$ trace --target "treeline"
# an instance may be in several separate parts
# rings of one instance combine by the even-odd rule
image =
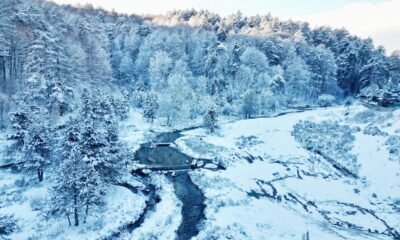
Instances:
[[[71,103],[77,103],[83,87],[90,89],[94,86],[112,91],[123,89],[128,93],[131,103],[140,108],[144,108],[148,119],[161,118],[169,125],[201,116],[210,109],[217,109],[220,114],[246,116],[261,114],[295,104],[314,104],[321,97],[339,101],[347,97],[355,97],[364,89],[398,88],[400,77],[400,63],[398,54],[388,57],[382,47],[375,47],[371,39],[362,39],[350,35],[346,30],[325,28],[311,29],[307,23],[281,21],[268,15],[263,16],[245,17],[238,13],[225,18],[205,11],[176,11],[160,17],[146,17],[122,15],[88,6],[81,8],[61,6],[45,1],[4,0],[0,3],[2,11],[0,15],[0,81],[1,85],[0,112],[1,122],[5,126],[8,110],[14,107],[10,99],[16,93],[40,88],[46,99],[46,104],[62,115],[71,109]]]

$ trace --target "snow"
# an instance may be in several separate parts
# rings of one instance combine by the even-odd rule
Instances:
[[[102,236],[107,236],[128,223],[136,220],[142,212],[145,206],[146,197],[142,194],[135,194],[123,187],[113,185],[109,187],[106,196],[106,202],[107,208],[99,215],[89,217],[87,224],[82,224],[78,227],[69,227],[67,219],[53,219],[45,220],[40,210],[35,211],[32,207],[32,200],[37,199],[45,201],[48,196],[48,190],[52,183],[46,180],[42,183],[37,183],[37,179],[26,179],[28,186],[22,186],[16,185],[16,181],[20,181],[25,178],[26,173],[22,173],[12,172],[8,170],[0,170],[0,192],[2,192],[0,206],[0,214],[13,214],[18,221],[19,231],[9,236],[11,239],[20,240],[36,237],[40,239],[95,239]],[[135,182],[135,179],[126,179],[130,182]]]
[[[168,181],[165,176],[161,175],[153,175],[151,183],[155,184],[157,189],[156,194],[158,194],[161,200],[155,207],[154,212],[150,213],[143,223],[139,228],[135,229],[129,239],[144,239],[174,239],[176,236],[176,232],[181,222],[181,212],[182,204],[179,200],[174,193],[174,189],[172,183]]]
[[[359,104],[349,107],[333,107],[288,114],[276,117],[252,119],[221,123],[221,127],[216,134],[207,134],[205,129],[200,128],[184,132],[182,137],[177,140],[173,146],[196,158],[204,158],[223,162],[226,170],[212,171],[205,169],[198,169],[190,172],[191,180],[200,187],[206,198],[205,220],[200,232],[194,239],[265,239],[299,239],[308,232],[311,239],[392,239],[385,223],[396,230],[400,231],[400,214],[392,205],[400,198],[400,194],[397,190],[400,186],[400,161],[390,160],[390,155],[385,142],[391,135],[399,135],[400,123],[400,110],[389,113],[376,111],[371,119],[365,122],[358,121],[356,115],[368,110]],[[101,236],[108,236],[125,225],[136,221],[143,212],[146,217],[141,225],[132,232],[127,231],[121,232],[121,239],[174,239],[182,220],[182,204],[175,194],[173,184],[163,174],[152,174],[148,181],[156,186],[156,193],[161,201],[145,212],[148,197],[140,193],[136,194],[125,188],[118,186],[109,187],[107,194],[107,207],[104,212],[90,218],[87,224],[77,227],[68,227],[67,219],[54,219],[44,222],[39,211],[32,210],[31,199],[45,199],[50,182],[19,187],[14,182],[22,180],[23,174],[1,170],[0,179],[1,188],[12,201],[2,201],[7,206],[0,208],[0,214],[15,214],[22,231],[9,236],[13,239],[25,239],[32,237],[59,239],[95,239]],[[351,152],[356,155],[359,168],[357,179],[343,176],[323,158],[304,149],[292,136],[293,126],[301,120],[320,122],[327,120],[336,120],[341,124],[361,129],[353,133],[355,138]],[[150,138],[149,132],[159,132],[171,130],[157,124],[150,124],[141,118],[141,113],[133,111],[121,127],[123,138],[133,150]],[[140,179],[125,175],[120,180],[143,190],[145,185]],[[365,135],[363,130],[371,124],[389,135]],[[4,140],[3,144],[9,144]]]
[[[348,110],[344,107],[334,107],[290,114],[274,118],[264,118],[245,120],[223,124],[218,134],[206,135],[204,128],[185,132],[183,137],[175,142],[177,148],[196,158],[222,158],[229,162],[227,170],[215,172],[203,169],[191,173],[192,180],[199,186],[206,196],[206,223],[197,239],[207,239],[213,231],[221,240],[230,237],[237,239],[262,239],[265,235],[270,239],[301,239],[302,235],[309,231],[311,239],[392,239],[384,234],[369,235],[368,229],[382,233],[386,232],[386,226],[379,220],[370,214],[360,211],[354,206],[343,204],[351,204],[374,211],[377,216],[399,231],[400,215],[392,210],[393,200],[400,198],[400,194],[395,190],[400,187],[399,162],[391,161],[385,145],[386,137],[366,135],[361,132],[356,132],[352,152],[357,155],[357,160],[360,165],[359,179],[340,177],[335,170],[327,162],[304,149],[297,143],[291,134],[294,124],[301,120],[309,120],[319,122],[326,120],[335,120],[352,127],[366,127],[368,123],[361,124],[352,120],[355,114],[367,110],[362,105],[354,105]],[[393,135],[399,124],[399,110],[392,114],[376,112],[378,116],[386,119],[385,123],[374,124],[383,131]],[[273,194],[273,189],[262,182],[270,182],[276,190],[280,200],[265,197],[255,198],[248,194],[252,192],[262,194],[261,186],[268,194]],[[255,136],[257,140],[255,145],[237,145],[237,138]],[[364,230],[358,230],[332,225],[335,219],[345,222],[350,222]],[[243,158],[250,155],[256,158],[252,164]],[[202,142],[202,146],[213,146],[202,149],[192,142]],[[306,206],[307,210],[300,204],[293,201],[292,195]],[[321,211],[327,211],[329,220],[325,219]],[[310,177],[304,173],[314,173]]]

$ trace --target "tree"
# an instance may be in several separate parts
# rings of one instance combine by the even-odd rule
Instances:
[[[268,60],[266,56],[261,52],[257,49],[253,47],[248,47],[250,48],[246,48],[240,57],[240,60],[241,64],[245,65],[259,72],[261,72],[265,71],[268,67]]]
[[[7,120],[5,118],[5,113],[6,113],[8,109],[7,108],[8,97],[4,94],[0,93],[0,129],[4,128],[6,125]]]
[[[320,94],[326,93],[334,95],[338,94],[337,78],[336,77],[337,67],[333,53],[328,49],[321,45],[315,47],[303,46],[301,49],[301,55],[305,60],[311,71],[311,81],[309,85],[311,95],[314,101],[317,99]]]
[[[277,99],[277,97],[272,91],[268,90],[263,90],[260,95],[260,109],[263,111],[271,112],[275,112],[279,105],[279,103]]]
[[[88,91],[84,91],[82,98],[83,101],[79,120],[80,124],[79,141],[81,151],[80,154],[86,161],[93,166],[103,181],[108,182],[114,181],[124,163],[124,147],[117,136],[119,136],[114,106],[110,102],[111,97],[99,92],[97,92],[95,96],[90,94]]]
[[[155,117],[156,117],[156,114],[159,107],[157,94],[153,91],[152,91],[147,94],[145,99],[143,109],[144,107],[143,114],[143,115],[148,121],[153,122]]]
[[[285,87],[286,83],[282,76],[278,75],[276,75],[271,79],[270,86],[270,87],[272,91],[275,95],[283,95],[285,92]]]
[[[254,91],[250,90],[247,90],[243,95],[242,100],[242,104],[241,111],[245,118],[250,119],[253,115],[257,113],[258,108],[258,104],[256,95]]]
[[[400,84],[400,51],[397,51],[392,54],[389,59],[389,67],[390,81],[393,85],[397,84],[398,87]]]
[[[148,72],[149,72],[150,85],[151,85],[153,89],[155,89],[159,90],[166,86],[169,73],[172,68],[172,60],[169,56],[165,51],[160,51],[155,53],[153,57],[150,60]]]
[[[380,48],[375,52],[373,53],[372,57],[368,60],[367,64],[362,67],[360,71],[360,89],[364,88],[372,84],[375,84],[381,88],[386,84],[389,78],[389,67],[388,62],[385,55],[384,49]]]
[[[25,162],[22,166],[26,169],[37,169],[38,181],[42,182],[44,178],[44,170],[45,166],[49,163],[50,152],[52,148],[52,144],[51,139],[49,125],[47,121],[43,119],[35,119],[33,123],[28,127],[27,132],[24,138],[24,147],[23,149]]]
[[[217,116],[218,118],[217,110],[213,107],[209,107],[204,114],[203,119],[203,123],[204,125],[207,129],[209,133],[214,133],[219,126],[218,125],[218,121]]]
[[[159,109],[158,113],[160,117],[166,118],[166,123],[169,127],[178,120],[186,119],[189,113],[189,107],[190,103],[189,101],[192,91],[185,77],[179,74],[174,74],[168,77],[168,83],[167,87],[162,90],[159,96]]]
[[[59,80],[60,81],[56,81],[49,83],[48,82],[47,88],[48,94],[47,107],[49,111],[59,116],[63,116],[66,112],[70,110],[71,104],[70,102],[74,95],[74,93],[73,89],[63,83],[63,81]]]
[[[304,59],[299,56],[294,50],[290,50],[290,52],[288,56],[283,63],[284,71],[284,78],[287,82],[286,87],[286,93],[293,98],[303,99],[305,100],[310,98],[310,90],[309,86],[311,83],[311,77],[312,73],[310,71],[309,66],[305,63]]]
[[[79,226],[80,222],[80,217],[84,212],[84,223],[89,213],[89,209],[92,205],[98,208],[102,206],[104,202],[104,187],[97,172],[95,170],[93,165],[82,154],[83,150],[80,143],[81,142],[79,130],[77,122],[69,122],[70,127],[67,132],[67,136],[64,142],[63,149],[63,160],[58,170],[58,173],[55,177],[55,183],[51,190],[50,207],[50,213],[56,216],[66,216],[70,226],[72,225],[70,215],[73,215],[74,219],[74,226]]]
[[[123,97],[113,97],[115,96],[110,97],[110,102],[114,111],[115,116],[120,120],[123,120],[128,118],[128,116],[130,108],[129,97],[127,92],[122,92]]]

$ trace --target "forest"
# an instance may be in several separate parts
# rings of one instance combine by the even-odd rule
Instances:
[[[173,129],[178,126],[199,124],[207,128],[207,135],[217,131],[220,119],[250,119],[270,115],[286,109],[349,105],[357,101],[373,102],[384,106],[400,103],[400,51],[389,53],[381,46],[376,46],[372,39],[364,39],[351,35],[346,29],[332,29],[328,27],[311,28],[307,22],[281,21],[270,14],[247,17],[239,12],[223,17],[205,10],[199,11],[193,9],[174,11],[162,16],[127,15],[94,8],[90,5],[77,7],[40,0],[0,0],[0,127],[11,143],[4,154],[4,163],[17,165],[19,170],[41,182],[51,181],[48,202],[42,209],[44,218],[65,217],[71,227],[84,224],[90,215],[103,208],[108,185],[117,183],[134,153],[121,138],[119,123],[127,120],[133,110],[140,112],[146,123]],[[297,141],[305,148],[330,154],[333,150],[335,157],[356,172],[357,166],[355,155],[342,153],[340,149],[353,140],[352,129],[327,122],[328,130],[310,121],[295,125],[294,134]],[[340,135],[345,143],[337,144],[332,151],[331,143],[318,147],[318,135],[325,131],[334,138]],[[0,214],[0,232],[14,231],[13,217]],[[307,129],[313,129],[315,135],[305,139]],[[338,133],[329,131],[336,128]]]

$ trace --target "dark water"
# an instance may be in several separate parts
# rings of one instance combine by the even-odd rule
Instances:
[[[175,193],[183,204],[182,209],[182,222],[177,231],[177,240],[183,240],[190,239],[198,234],[199,230],[199,226],[205,218],[204,210],[205,208],[204,201],[205,197],[199,188],[191,180],[188,173],[188,170],[184,171],[176,171],[175,176],[167,176],[174,185]],[[182,153],[178,150],[169,146],[152,147],[155,145],[151,143],[145,143],[139,148],[135,154],[135,160],[138,160],[141,164],[163,166],[169,167],[178,166],[191,163],[194,159]],[[178,132],[171,132],[167,133],[163,133],[157,136],[153,141],[153,143],[172,143],[182,135]]]

